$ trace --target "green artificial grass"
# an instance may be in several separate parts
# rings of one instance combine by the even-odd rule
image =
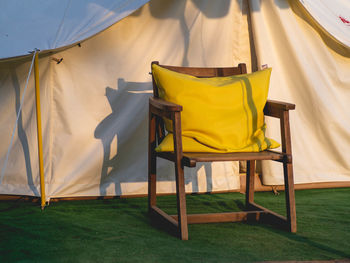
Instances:
[[[112,199],[107,200],[65,201],[52,203],[42,212],[37,203],[14,201],[0,201],[0,262],[202,262],[235,262],[309,260],[325,260],[350,258],[350,188],[346,188],[296,191],[296,200],[298,231],[295,235],[271,226],[257,223],[232,223],[189,225],[189,241],[181,241],[160,228],[152,225],[147,213],[147,198]],[[194,213],[238,210],[244,203],[244,195],[237,193],[193,195],[187,197],[188,211]],[[256,202],[285,215],[284,194],[276,196],[268,192],[255,194]],[[159,197],[159,206],[168,212],[176,213],[175,196]]]

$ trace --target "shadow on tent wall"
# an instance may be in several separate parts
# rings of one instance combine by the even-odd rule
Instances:
[[[187,0],[166,1],[162,0],[151,0],[149,3],[150,12],[152,16],[158,19],[171,19],[178,20],[183,35],[184,45],[184,52],[182,61],[181,66],[189,66],[188,55],[190,41],[190,37],[191,25],[186,22],[185,13],[186,6]],[[220,8],[215,8],[217,5],[216,1],[210,1],[192,0],[192,2],[196,7],[205,17],[214,19],[226,16],[228,12],[231,2],[231,0],[220,0]],[[163,9],[169,9],[169,10],[173,9],[177,11],[175,12],[164,12]],[[209,6],[213,3],[213,7]],[[159,8],[161,5],[162,9]],[[168,15],[171,13],[172,16]]]
[[[108,193],[107,189],[114,186],[116,195],[123,195],[122,184],[133,183],[144,183],[148,182],[147,172],[148,132],[148,98],[153,95],[151,83],[131,82],[127,82],[121,78],[118,81],[118,89],[113,89],[106,86],[106,97],[112,110],[112,112],[101,121],[95,129],[94,136],[101,141],[103,148],[103,161],[101,170],[100,189],[100,195],[105,197]],[[191,170],[191,174],[187,174],[186,179],[186,184],[192,184],[192,192],[199,192],[199,183],[197,174],[200,169],[204,169],[206,184],[206,192],[212,192],[212,171],[210,163],[199,165]],[[175,174],[172,167],[165,160],[162,164],[160,161],[159,171],[159,181],[175,181]],[[144,107],[137,105],[137,116],[133,119],[127,116],[128,112],[123,111],[123,104],[133,101],[137,103],[145,104]],[[143,176],[138,178],[130,176],[137,173],[140,174],[140,168]]]
[[[34,183],[32,170],[31,163],[31,158],[29,149],[29,145],[27,135],[23,126],[23,124],[22,111],[18,118],[17,131],[18,137],[21,143],[23,151],[25,163],[26,172],[28,183],[28,185],[33,192],[34,195],[38,196],[40,194],[39,193]],[[15,91],[15,106],[16,116],[17,116],[20,108],[21,98],[20,84],[18,78],[16,71],[14,67],[11,67],[10,72],[11,77],[13,86]]]

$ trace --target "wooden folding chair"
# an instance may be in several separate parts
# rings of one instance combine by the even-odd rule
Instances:
[[[149,160],[148,179],[148,199],[149,211],[153,218],[158,218],[164,220],[179,236],[183,240],[188,240],[188,224],[197,223],[228,222],[233,222],[249,220],[263,220],[272,223],[276,223],[289,231],[293,232],[297,231],[293,174],[292,153],[289,120],[289,110],[294,110],[296,105],[277,101],[268,100],[265,106],[264,111],[265,116],[270,116],[280,119],[282,152],[268,150],[249,153],[244,152],[230,153],[192,153],[183,152],[182,148],[181,131],[181,116],[182,106],[159,99],[158,89],[153,78],[153,88],[154,96],[149,99],[149,152],[148,156]],[[214,162],[217,161],[247,161],[245,211],[236,212],[205,214],[187,214],[184,173],[184,166],[189,167],[195,167],[197,162]],[[283,163],[287,217],[278,214],[259,205],[254,202],[254,186],[255,164],[255,160],[271,160]],[[156,162],[157,158],[162,158],[174,162],[175,166],[176,193],[177,199],[177,215],[169,215],[159,208],[156,203]],[[224,68],[206,68],[180,67],[161,65],[157,62],[152,62],[164,68],[178,72],[192,75],[198,77],[213,77],[228,76],[242,74],[246,74],[246,64],[240,64],[236,67]],[[165,136],[164,122],[162,118],[167,118],[172,121],[173,128],[174,152],[156,152],[155,147],[162,141]]]

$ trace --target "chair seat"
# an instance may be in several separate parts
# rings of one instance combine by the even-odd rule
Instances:
[[[268,160],[283,161],[286,155],[286,154],[279,152],[268,150],[260,152],[245,152],[223,153],[207,153],[199,152],[201,153],[184,152],[182,161],[184,166],[191,167],[195,167],[197,162],[204,162],[227,161],[238,161],[261,160]],[[169,160],[174,160],[175,156],[174,152],[159,152],[156,156]]]

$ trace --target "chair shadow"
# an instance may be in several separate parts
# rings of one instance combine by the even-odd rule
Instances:
[[[112,112],[101,121],[94,130],[94,137],[100,140],[103,147],[103,157],[100,181],[100,196],[107,196],[107,188],[114,187],[115,195],[123,195],[122,183],[144,183],[148,182],[147,174],[148,130],[148,98],[153,94],[151,82],[126,82],[123,78],[119,78],[117,90],[110,87],[105,87],[105,95],[111,108]],[[200,169],[204,169],[206,184],[206,192],[211,192],[213,188],[212,177],[212,170],[210,162],[197,165],[197,167],[185,172],[186,184],[192,184],[192,192],[200,192],[200,187],[197,173]],[[174,167],[167,161],[161,160],[158,165],[158,181],[175,181]],[[132,117],[138,116],[136,119],[127,118],[127,113],[123,108],[128,103],[134,103],[135,107]],[[130,174],[138,173],[141,169],[144,176],[136,178],[130,178]]]
[[[213,188],[212,175],[212,170],[211,163],[200,163],[202,164],[197,164],[197,166],[193,168],[190,169],[190,173],[186,173],[185,176],[185,184],[191,184],[192,186],[192,192],[195,193],[203,192],[200,188],[200,183],[198,179],[198,174],[199,172],[203,167],[206,181],[206,189],[204,192],[208,193],[212,192]]]
[[[275,227],[263,224],[260,224],[261,227],[290,240],[316,248],[324,251],[330,253],[332,253],[340,257],[340,258],[344,258],[349,259],[350,257],[350,253],[346,253],[342,251],[338,250],[322,244],[312,240],[311,239],[297,234],[299,233],[291,233],[284,231],[286,230],[281,230]]]
[[[117,172],[128,166],[133,165],[132,157],[140,158],[140,152],[146,149],[146,144],[141,140],[144,136],[140,131],[144,132],[147,126],[146,121],[147,113],[144,106],[148,102],[149,92],[151,89],[151,83],[127,82],[121,78],[118,81],[118,88],[114,89],[106,87],[105,95],[111,108],[112,112],[99,123],[96,128],[93,136],[101,141],[103,148],[103,161],[101,170],[100,189],[100,195],[103,196],[107,195],[107,188],[114,184],[116,196],[122,194],[121,182],[132,182],[128,176]],[[127,112],[123,111],[123,107],[128,103],[132,102],[133,100],[137,101],[136,110],[139,112],[137,120],[132,120],[127,116]],[[120,134],[133,134],[132,138],[128,136],[121,137]]]
[[[252,224],[255,226],[260,227],[273,233],[284,237],[290,240],[303,244],[331,253],[337,255],[342,258],[350,258],[350,253],[348,254],[338,250],[319,243],[297,233],[291,233],[287,231],[281,226],[272,223],[267,221],[257,222],[253,220],[249,221],[247,221],[247,224]],[[235,200],[236,205],[242,210],[246,210],[245,203],[240,200]]]

